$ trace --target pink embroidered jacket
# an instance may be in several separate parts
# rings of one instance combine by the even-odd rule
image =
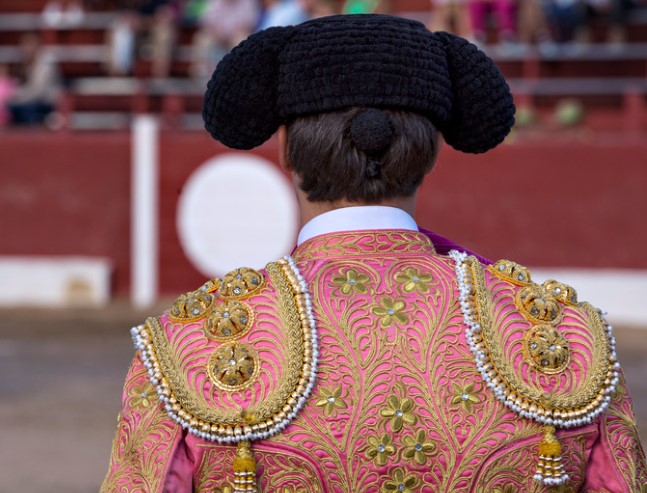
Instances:
[[[310,239],[294,251],[294,264],[284,259],[259,272],[241,268],[179,298],[170,310],[132,331],[138,350],[124,385],[123,402],[109,469],[101,492],[232,492],[236,491],[349,493],[354,492],[636,492],[647,492],[647,472],[627,389],[617,366],[611,331],[595,308],[578,301],[573,288],[554,281],[536,285],[525,268],[507,260],[489,266],[462,254],[438,255],[427,236],[417,232],[377,231],[328,234]]]

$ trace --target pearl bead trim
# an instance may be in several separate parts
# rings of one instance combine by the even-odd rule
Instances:
[[[299,313],[303,335],[304,353],[301,375],[298,385],[292,393],[289,400],[278,413],[260,425],[256,424],[249,425],[244,423],[234,427],[215,423],[208,423],[198,419],[181,408],[167,380],[163,375],[152,342],[149,330],[145,324],[131,328],[131,335],[136,349],[140,351],[140,357],[148,372],[150,381],[155,387],[169,417],[193,435],[209,441],[226,444],[265,439],[278,434],[286,428],[303,408],[315,385],[319,356],[319,344],[311,297],[305,280],[292,257],[287,256],[277,262],[281,267],[292,288]]]
[[[467,341],[474,356],[477,368],[487,386],[492,390],[498,400],[521,417],[535,420],[541,424],[564,428],[580,426],[590,423],[607,409],[619,381],[618,371],[620,367],[616,355],[616,345],[611,326],[604,318],[602,312],[600,315],[605,326],[610,349],[608,378],[595,399],[586,407],[571,411],[547,410],[541,415],[535,411],[536,406],[512,394],[501,380],[492,364],[486,345],[481,342],[481,327],[476,317],[476,309],[473,297],[473,288],[474,284],[470,270],[470,261],[479,262],[475,259],[469,259],[466,253],[453,250],[447,255],[455,261],[455,269],[459,292],[459,299],[466,327],[465,332]]]

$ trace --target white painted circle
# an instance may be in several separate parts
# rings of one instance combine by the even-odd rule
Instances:
[[[291,185],[274,164],[258,156],[239,153],[230,153],[220,155],[205,162],[189,177],[179,199],[177,213],[177,229],[183,250],[194,266],[204,275],[210,277],[221,276],[238,267],[262,268],[269,262],[288,254],[294,245],[298,226],[298,207]]]

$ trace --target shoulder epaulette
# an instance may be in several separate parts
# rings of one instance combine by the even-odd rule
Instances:
[[[466,336],[474,356],[476,365],[484,381],[502,403],[523,418],[531,419],[544,425],[544,438],[539,447],[539,461],[534,479],[548,486],[563,484],[568,478],[561,461],[561,447],[554,429],[576,427],[590,423],[607,409],[619,380],[615,346],[612,330],[600,311],[588,303],[578,301],[575,289],[552,279],[541,284],[534,283],[527,268],[506,259],[485,267],[475,258],[453,250],[450,255],[455,262],[460,301],[466,327]]]
[[[311,301],[307,286],[292,258],[287,257],[269,264],[262,272],[247,268],[236,269],[221,279],[210,280],[197,290],[181,295],[169,310],[159,317],[149,318],[146,323],[132,330],[134,343],[170,418],[197,437],[214,442],[238,444],[234,466],[236,491],[250,491],[249,486],[256,484],[254,460],[250,450],[250,442],[278,434],[293,420],[304,405],[314,386],[318,361],[318,341]]]

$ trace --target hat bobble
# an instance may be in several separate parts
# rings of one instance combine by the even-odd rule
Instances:
[[[350,133],[351,139],[357,149],[369,155],[373,155],[385,150],[390,146],[393,136],[393,128],[390,119],[387,114],[380,110],[375,108],[369,108],[362,111],[352,118],[350,129]]]
[[[448,71],[453,95],[451,112],[448,120],[438,125],[446,142],[457,150],[468,153],[483,153],[497,146],[509,133],[514,123],[515,108],[509,86],[493,61],[473,44],[462,38],[446,32],[439,32],[433,34],[441,39],[445,47]]]
[[[206,129],[215,139],[232,148],[246,150],[257,146],[269,139],[282,122],[277,106],[279,63],[278,58],[293,34],[293,27],[272,27],[252,35],[235,48],[219,63],[208,84],[204,99],[202,114]]]

